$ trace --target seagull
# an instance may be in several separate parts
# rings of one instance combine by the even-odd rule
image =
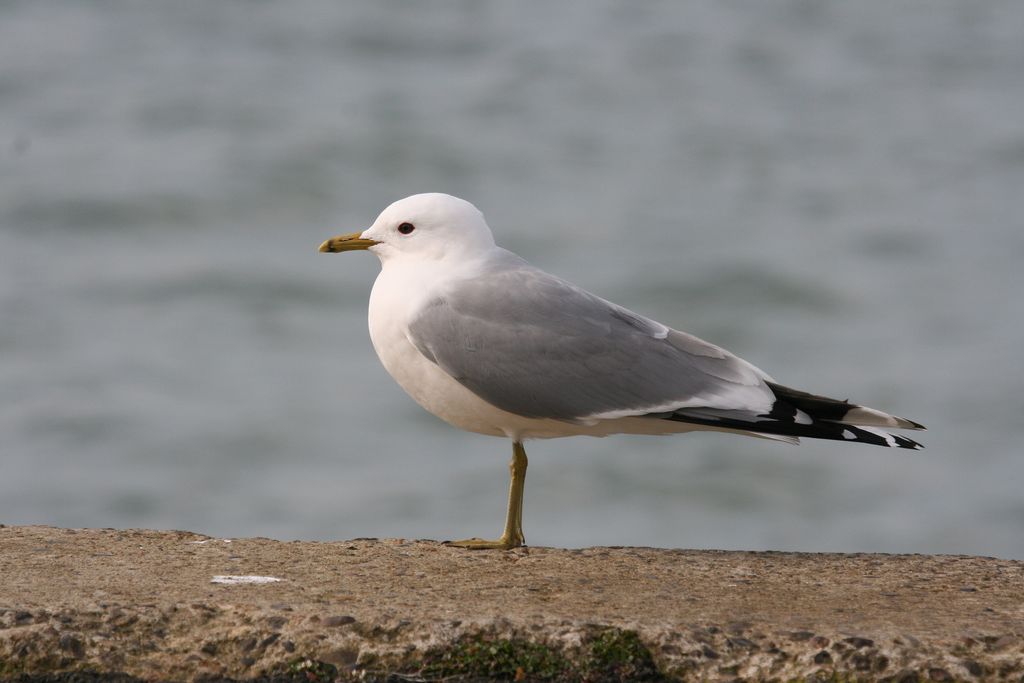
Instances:
[[[613,434],[669,435],[705,429],[797,443],[800,437],[837,440],[916,450],[923,446],[886,428],[919,430],[923,425],[867,407],[785,387],[752,364],[715,345],[614,304],[531,265],[513,253],[497,246],[482,213],[471,203],[444,193],[411,195],[388,206],[366,231],[330,237],[320,245],[319,252],[372,251],[382,263],[369,299],[368,324],[373,347],[390,376],[423,408],[459,429],[512,440],[511,479],[504,530],[499,540],[465,539],[449,544],[470,549],[509,549],[525,545],[521,515],[527,460],[525,440],[581,435],[601,437]]]

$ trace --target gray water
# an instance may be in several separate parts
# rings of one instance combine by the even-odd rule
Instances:
[[[731,349],[789,385],[866,403],[928,424],[921,453],[809,440],[798,448],[721,434],[532,442],[524,530],[532,544],[574,546],[601,544],[761,549],[972,553],[1024,558],[1024,456],[1022,452],[1024,311],[1024,4],[1017,2],[422,2],[130,2],[33,0],[0,4],[0,523],[188,529],[217,535],[315,539],[381,536],[445,538],[498,534],[503,517],[509,443],[457,431],[420,410],[385,374],[369,345],[364,314],[377,263],[370,254],[318,255],[315,248],[326,236],[365,228],[387,203],[414,192],[443,191],[470,199],[484,211],[501,244],[605,297]]]

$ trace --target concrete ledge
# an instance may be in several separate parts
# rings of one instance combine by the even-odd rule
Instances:
[[[523,680],[631,680],[664,678],[690,680],[1024,680],[1024,562],[972,557],[764,553],[616,548],[569,550],[533,547],[506,552],[470,552],[429,541],[363,539],[328,543],[212,538],[185,532],[0,527],[0,680],[302,680],[397,680],[507,678]],[[212,583],[217,576],[258,576],[281,579],[264,583]]]

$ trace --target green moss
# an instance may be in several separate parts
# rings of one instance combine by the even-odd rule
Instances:
[[[492,639],[478,635],[462,639],[453,646],[428,653],[421,670],[422,675],[428,678],[485,678],[503,680],[561,680],[571,668],[568,661],[558,652],[546,646],[521,639]]]
[[[582,663],[586,680],[599,681],[616,681],[620,680],[641,681],[657,680],[661,678],[650,651],[644,646],[636,632],[616,629],[607,629],[589,643],[589,653]]]
[[[11,660],[0,659],[0,677],[5,678],[14,676],[14,675],[22,673],[23,669],[23,663]]]
[[[497,638],[481,635],[467,636],[453,645],[428,652],[417,674],[427,679],[541,681],[586,681],[592,683],[662,680],[650,652],[642,643],[635,632],[607,628],[585,642],[578,652],[567,654],[554,647],[520,638]]]

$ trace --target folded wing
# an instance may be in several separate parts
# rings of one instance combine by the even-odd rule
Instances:
[[[410,340],[425,357],[486,401],[506,411],[529,418],[545,418],[587,424],[607,419],[638,416],[777,435],[859,441],[906,448],[920,447],[915,441],[878,431],[872,427],[920,428],[917,424],[870,409],[789,389],[773,382],[764,372],[721,348],[627,310],[535,268],[509,253],[489,268],[486,275],[458,282],[424,305],[410,324]]]

